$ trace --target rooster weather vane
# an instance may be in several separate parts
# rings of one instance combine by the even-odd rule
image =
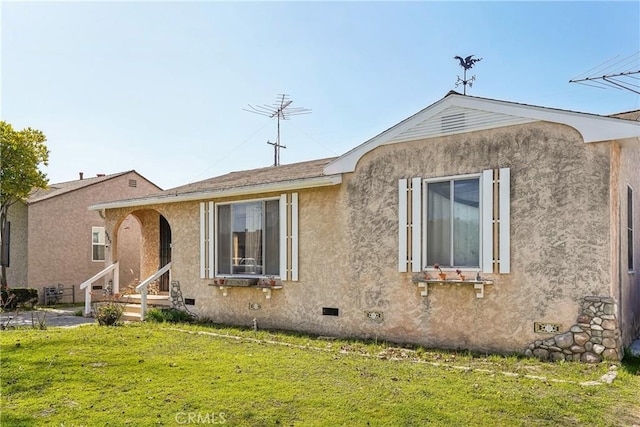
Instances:
[[[463,86],[463,94],[466,95],[466,90],[467,84],[470,88],[475,80],[475,75],[468,79],[467,78],[467,70],[471,69],[476,63],[482,60],[482,58],[473,58],[474,55],[470,55],[463,59],[461,56],[456,56],[453,58],[459,60],[461,66],[464,70],[463,78],[461,79],[458,75],[455,86],[458,87],[461,83]]]

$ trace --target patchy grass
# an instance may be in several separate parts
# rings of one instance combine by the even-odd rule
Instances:
[[[382,343],[317,338],[303,335],[197,325],[131,324],[121,327],[99,327],[95,325],[66,329],[4,331],[0,335],[1,354],[0,383],[2,392],[0,425],[14,426],[177,425],[200,423],[256,426],[287,425],[410,426],[414,425],[533,426],[557,425],[623,426],[640,422],[638,364],[618,364],[618,375],[613,384],[586,386],[579,383],[599,380],[609,369],[609,365],[553,364],[512,357],[487,356],[391,347]]]

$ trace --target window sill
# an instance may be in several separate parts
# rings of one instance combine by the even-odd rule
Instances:
[[[484,298],[484,289],[485,285],[492,285],[494,281],[488,280],[472,280],[450,279],[435,279],[420,277],[414,277],[412,280],[413,283],[417,284],[418,288],[424,289],[419,294],[424,297],[428,296],[428,284],[438,284],[442,285],[447,284],[455,284],[459,285],[466,284],[472,284],[476,292],[476,299]]]
[[[277,282],[273,285],[265,283],[256,279],[236,279],[235,281],[231,279],[215,279],[214,283],[210,283],[209,286],[218,287],[222,292],[223,297],[228,297],[228,290],[232,288],[245,288],[262,289],[266,299],[271,299],[272,294],[272,290],[278,290],[284,288],[281,284]]]

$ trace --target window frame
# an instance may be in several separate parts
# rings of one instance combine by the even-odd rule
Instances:
[[[635,215],[633,203],[634,195],[633,187],[629,184],[627,184],[627,226],[626,224],[627,232],[627,263],[628,273],[632,274],[635,273],[634,256],[634,220]]]
[[[278,201],[278,219],[279,223],[278,236],[280,235],[280,230],[282,218],[282,198],[279,196],[257,198],[236,200],[225,202],[216,202],[214,205],[214,213],[213,220],[214,224],[213,243],[214,252],[213,256],[214,274],[215,277],[246,278],[251,278],[271,276],[277,278],[282,278],[281,264],[280,259],[277,264],[279,270],[277,274],[271,274],[265,273],[265,264],[264,260],[266,256],[265,249],[265,240],[264,234],[266,231],[266,201]],[[246,273],[239,273],[235,274],[232,269],[231,273],[220,273],[219,250],[219,240],[220,236],[219,221],[219,209],[223,206],[230,206],[244,204],[254,203],[261,202],[263,209],[263,222],[262,227],[263,237],[261,242],[263,253],[263,268],[262,273],[256,274]],[[277,247],[278,256],[281,256],[281,250],[280,246],[282,243],[278,237],[278,249]],[[233,235],[233,229],[230,234]]]
[[[483,208],[483,173],[473,173],[471,174],[461,174],[441,177],[427,178],[422,180],[422,225],[422,263],[428,270],[434,266],[427,264],[428,250],[428,188],[429,184],[445,182],[453,183],[457,181],[477,179],[478,183],[479,200],[478,211],[478,266],[451,265],[441,266],[442,270],[453,271],[459,268],[462,268],[468,271],[482,271],[483,255]],[[454,257],[453,236],[454,231],[453,224],[453,216],[451,216],[451,226],[449,232],[450,238],[449,257],[449,261],[452,262]],[[452,199],[450,205],[450,212],[452,212],[454,200]]]
[[[91,241],[91,254],[92,262],[105,262],[106,258],[106,232],[104,226],[92,226]],[[96,252],[95,250],[98,245],[103,247],[102,253],[103,255],[103,259],[96,259],[95,256]],[[94,238],[97,232],[98,234],[98,242],[94,242]]]

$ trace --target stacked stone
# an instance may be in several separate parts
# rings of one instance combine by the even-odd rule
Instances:
[[[581,312],[577,319],[577,323],[572,326],[569,331],[544,340],[537,340],[529,345],[525,352],[526,357],[536,357],[542,360],[554,360],[580,361],[590,363],[597,363],[603,360],[621,360],[623,354],[621,336],[616,315],[616,307],[615,300],[609,297],[588,296],[584,298]]]

